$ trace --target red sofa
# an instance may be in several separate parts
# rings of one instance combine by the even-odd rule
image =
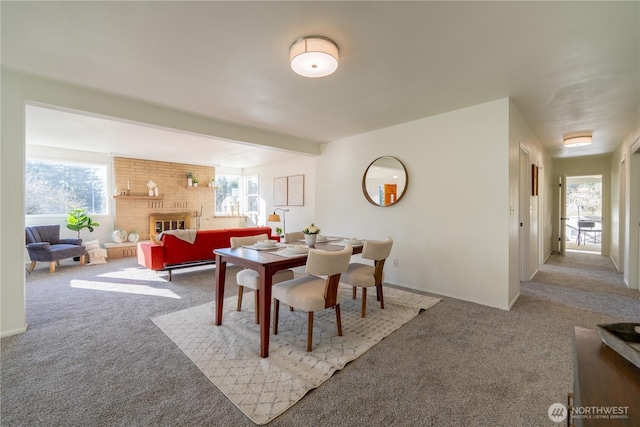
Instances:
[[[144,242],[139,243],[137,250],[138,264],[155,271],[168,271],[170,281],[172,269],[215,263],[214,249],[230,247],[230,238],[264,234],[271,236],[272,229],[268,227],[251,227],[249,228],[223,229],[209,230],[198,230],[193,244],[170,234],[164,235],[159,244]],[[280,240],[277,236],[269,238]]]

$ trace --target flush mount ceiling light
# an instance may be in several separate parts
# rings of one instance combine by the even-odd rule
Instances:
[[[564,137],[564,147],[578,147],[592,144],[592,135],[579,135],[577,136],[570,136]]]
[[[290,54],[291,68],[298,74],[307,77],[315,78],[322,77],[332,74],[337,69],[339,57],[337,46],[333,41],[327,38],[319,36],[309,36],[300,38],[294,42],[290,49]]]

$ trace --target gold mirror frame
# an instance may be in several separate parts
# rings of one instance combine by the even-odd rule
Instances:
[[[362,181],[362,188],[364,196],[369,202],[375,206],[384,207],[392,206],[399,202],[405,194],[408,187],[409,177],[405,165],[397,158],[390,156],[382,156],[370,163],[364,173]],[[378,203],[374,198],[382,200]],[[368,179],[370,181],[368,186],[367,184]],[[380,188],[381,184],[385,187]],[[377,189],[372,191],[373,188]]]

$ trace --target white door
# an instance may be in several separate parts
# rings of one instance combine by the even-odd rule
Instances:
[[[529,152],[522,146],[520,146],[519,165],[519,217],[520,267],[520,281],[529,281],[529,270],[528,266],[529,248],[529,231],[530,213],[531,169],[529,158]]]

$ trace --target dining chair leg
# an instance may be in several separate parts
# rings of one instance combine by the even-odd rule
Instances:
[[[36,261],[32,261],[30,266],[29,270],[31,273],[34,269],[36,265]]]
[[[312,350],[312,344],[313,326],[314,312],[309,312],[308,315],[308,335],[307,352],[311,352]]]
[[[362,289],[362,307],[361,316],[362,318],[366,318],[366,307],[367,293],[367,289],[368,288],[364,287]]]
[[[377,284],[377,288],[378,298],[380,302],[380,305],[381,309],[384,309],[384,304],[383,289],[382,284],[378,285]]]
[[[255,308],[255,324],[259,324],[260,305],[259,304],[259,290],[255,290],[254,294],[255,296],[255,304],[254,302]]]
[[[357,295],[357,288],[354,286],[352,289],[352,299],[356,299]]]
[[[336,320],[337,326],[338,336],[342,336],[341,316],[340,305],[338,304],[337,303],[335,307],[336,315]]]
[[[273,334],[277,336],[278,331],[278,327],[279,307],[279,300],[275,299],[273,300],[274,304],[273,327]]]
[[[242,286],[238,286],[238,294],[237,307],[237,311],[241,311],[242,301],[243,297],[243,293],[244,287]]]

